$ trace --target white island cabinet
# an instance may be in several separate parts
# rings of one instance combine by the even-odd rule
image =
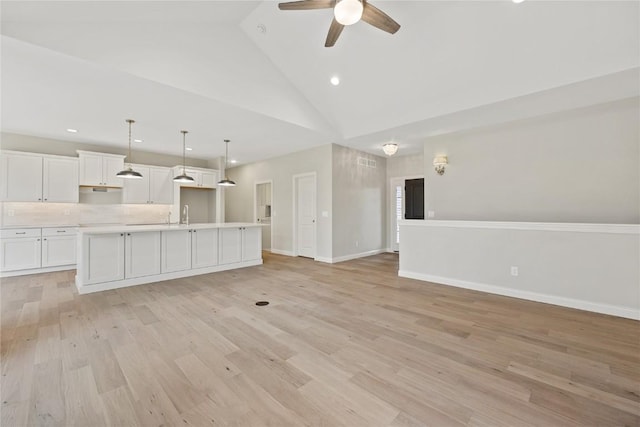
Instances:
[[[80,294],[124,287],[257,265],[262,264],[261,249],[261,225],[245,223],[213,223],[209,224],[177,225],[115,226],[81,228],[78,243],[78,250],[81,255],[77,266],[76,285]]]

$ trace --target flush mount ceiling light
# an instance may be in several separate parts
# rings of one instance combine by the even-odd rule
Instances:
[[[187,175],[186,172],[186,134],[189,132],[185,130],[181,130],[183,137],[183,169],[182,174],[175,177],[173,179],[174,182],[183,183],[192,183],[195,181],[193,177]]]
[[[330,83],[335,86],[339,85],[340,83],[340,78],[337,76],[332,76],[330,80]]]
[[[237,184],[235,182],[229,179],[226,175],[227,168],[228,148],[228,143],[231,141],[227,139],[224,140],[225,144],[225,167],[224,171],[225,175],[225,178],[219,181],[217,185],[227,187],[235,186]]]
[[[388,156],[391,156],[395,154],[398,150],[398,145],[394,143],[387,143],[383,145],[383,149],[384,153]]]
[[[116,177],[122,178],[133,179],[140,179],[143,177],[141,173],[133,170],[131,166],[132,159],[131,152],[131,125],[136,122],[130,118],[125,121],[128,123],[129,132],[128,143],[129,147],[127,159],[128,161],[128,167],[121,171],[116,174]]]
[[[523,2],[525,0],[512,0],[513,3],[518,4]]]
[[[339,0],[334,7],[334,15],[337,22],[343,25],[351,25],[357,23],[362,17],[363,12],[364,8],[362,2],[359,0]]]

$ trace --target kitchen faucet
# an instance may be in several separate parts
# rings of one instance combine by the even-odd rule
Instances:
[[[188,225],[189,225],[189,205],[187,204],[185,204],[183,208],[183,219],[182,223]]]

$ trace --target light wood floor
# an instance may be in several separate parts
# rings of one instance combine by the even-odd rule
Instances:
[[[640,326],[639,322],[398,278],[396,255],[386,254],[333,265],[267,254],[263,266],[79,296],[72,284],[73,272],[54,273],[2,280],[2,342],[1,426],[45,425],[78,426],[172,425],[179,426],[231,425],[248,426],[322,425],[327,426],[483,426],[640,425]],[[253,305],[257,300],[271,301],[267,308]]]

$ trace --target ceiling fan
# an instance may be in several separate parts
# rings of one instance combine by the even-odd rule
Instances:
[[[400,25],[386,14],[379,9],[372,5],[366,0],[302,0],[283,3],[278,3],[279,10],[300,10],[323,9],[334,8],[334,16],[325,43],[325,47],[330,47],[334,46],[344,27],[355,23],[362,20],[373,26],[389,33],[394,34],[399,30]]]

